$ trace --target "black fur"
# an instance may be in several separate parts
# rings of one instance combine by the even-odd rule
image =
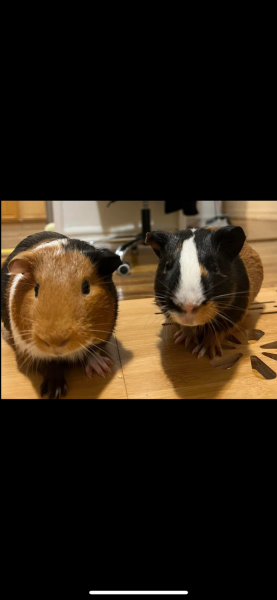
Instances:
[[[154,243],[154,250],[160,259],[155,281],[155,291],[157,303],[165,313],[169,310],[182,313],[182,309],[175,304],[171,295],[176,291],[180,280],[180,256],[184,241],[194,236],[198,252],[199,262],[208,272],[208,276],[202,276],[202,280],[206,301],[212,300],[218,305],[218,311],[223,317],[218,316],[213,326],[218,330],[225,329],[233,323],[238,323],[245,311],[248,303],[249,293],[249,279],[245,267],[239,255],[247,238],[240,227],[227,227],[216,231],[200,229],[193,233],[190,229],[171,234],[159,231],[150,233],[148,243]],[[218,297],[226,294],[233,294],[235,295],[223,298]]]

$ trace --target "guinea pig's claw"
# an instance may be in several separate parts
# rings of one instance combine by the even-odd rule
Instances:
[[[90,357],[87,364],[85,369],[86,373],[89,378],[93,378],[92,377],[93,372],[95,372],[100,376],[104,378],[105,378],[105,373],[112,373],[110,366],[114,363],[108,358],[97,355],[97,357]]]
[[[201,347],[203,346],[201,345],[197,345],[199,346],[196,346],[192,352],[192,354],[197,354],[199,355],[198,358],[202,358],[200,357],[205,355],[201,352],[205,349]]]
[[[46,394],[47,396],[48,388],[48,381],[43,381],[43,382],[40,389],[41,397],[42,399]]]
[[[67,389],[67,385],[64,381],[64,383],[58,382],[60,383],[55,383],[55,381],[48,380],[44,380],[41,386],[41,397],[48,396],[48,399],[59,399],[66,396],[68,388]]]
[[[201,351],[200,351],[198,355],[198,359],[199,359],[205,356],[205,355],[207,351],[207,350],[204,346]]]
[[[181,330],[180,330],[174,335],[175,343],[178,344],[185,342],[185,347],[188,347],[191,342],[194,341],[197,345],[198,343],[198,341],[194,334],[190,334],[189,332],[184,329],[183,329]]]

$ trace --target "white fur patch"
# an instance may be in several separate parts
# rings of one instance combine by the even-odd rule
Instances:
[[[37,251],[43,248],[47,247],[56,247],[56,249],[60,251],[64,248],[62,248],[61,240],[54,240],[50,242],[45,242],[32,249],[35,251]]]
[[[24,352],[28,349],[28,344],[23,340],[13,318],[13,302],[16,289],[18,283],[25,277],[21,274],[15,275],[10,289],[9,300],[9,309],[11,328],[16,347],[22,352]]]
[[[175,303],[184,305],[187,304],[193,304],[197,306],[201,305],[205,299],[204,292],[202,287],[200,265],[199,263],[197,249],[194,236],[183,242],[180,259],[180,267],[181,271],[180,276],[180,283],[175,294]]]

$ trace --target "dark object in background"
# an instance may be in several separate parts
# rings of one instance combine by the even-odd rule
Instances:
[[[141,213],[142,229],[142,233],[137,235],[127,242],[120,246],[116,251],[116,253],[120,258],[123,264],[120,265],[118,269],[118,274],[126,276],[130,274],[131,268],[129,264],[123,260],[126,254],[130,250],[137,251],[137,246],[142,243],[144,246],[147,233],[151,231],[151,214],[149,206],[149,200],[143,200],[143,207]],[[112,200],[108,202],[108,207],[117,200]]]
[[[165,209],[166,214],[181,210],[183,210],[183,213],[188,216],[193,216],[198,214],[197,207],[197,200],[192,200],[188,201],[182,200],[169,200],[165,201],[166,206]]]
[[[192,200],[188,201],[182,200],[169,200],[165,201],[165,210],[166,214],[168,214],[176,211],[183,210],[184,214],[188,216],[193,216],[198,214],[197,207],[197,200]],[[117,201],[118,200],[110,200],[108,206]]]

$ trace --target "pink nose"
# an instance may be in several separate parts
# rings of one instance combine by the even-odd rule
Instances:
[[[188,304],[184,304],[182,307],[183,312],[189,314],[194,314],[198,312],[199,308],[200,307],[193,304],[189,303]]]

